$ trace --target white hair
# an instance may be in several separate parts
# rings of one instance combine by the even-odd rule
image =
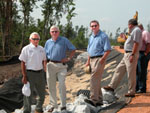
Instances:
[[[54,25],[52,27],[51,25],[50,31],[54,28],[55,28],[59,31],[60,31],[58,26]]]
[[[37,32],[33,32],[32,34],[31,32],[29,39],[31,39],[33,35],[37,35],[39,38],[40,40],[40,37],[38,33]]]

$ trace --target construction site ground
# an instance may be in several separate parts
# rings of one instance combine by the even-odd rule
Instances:
[[[149,62],[148,68],[147,81],[147,89],[146,93],[142,93],[136,94],[137,95],[133,98],[132,99],[130,103],[128,103],[128,105],[123,108],[116,113],[150,113],[150,60]],[[121,47],[116,46],[115,49],[122,53],[124,53],[124,50],[122,49],[119,48]]]

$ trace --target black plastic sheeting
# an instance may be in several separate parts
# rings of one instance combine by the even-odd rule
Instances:
[[[0,89],[0,109],[4,109],[7,113],[11,113],[12,112],[16,109],[18,109],[22,108],[23,104],[23,100],[22,89],[23,85],[21,80],[21,76],[19,77],[13,78],[4,83],[2,87]]]
[[[17,54],[16,56],[12,56],[9,60],[5,61],[0,61],[0,66],[8,65],[13,64],[19,63],[21,61],[17,58],[19,57]]]

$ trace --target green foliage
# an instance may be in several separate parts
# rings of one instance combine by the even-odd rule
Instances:
[[[81,28],[75,27],[78,28],[76,32],[77,32],[77,34],[76,38],[73,39],[72,42],[76,47],[76,48],[81,49],[87,48],[88,43],[88,39],[89,38],[85,37],[87,32],[87,28],[84,28],[83,26],[79,27]]]

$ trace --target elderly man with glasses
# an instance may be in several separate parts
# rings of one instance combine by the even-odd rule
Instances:
[[[46,55],[43,47],[37,44],[39,44],[40,37],[38,33],[34,32],[30,35],[29,41],[30,39],[30,44],[29,44],[23,48],[19,57],[19,59],[21,62],[21,66],[23,78],[22,79],[23,84],[27,84],[28,81],[30,84],[31,95],[29,97],[25,96],[24,97],[24,106],[23,113],[31,113],[31,109],[33,94],[34,89],[36,89],[36,92],[38,96],[37,102],[35,110],[35,113],[41,113],[43,112],[43,108],[42,107],[44,102],[45,96],[45,80],[43,68],[45,71],[46,67]]]
[[[90,88],[90,99],[85,99],[85,103],[86,102],[96,107],[104,104],[103,103],[101,88],[101,80],[105,65],[106,59],[109,54],[111,51],[111,46],[108,37],[105,33],[100,30],[100,26],[98,21],[94,20],[90,22],[90,26],[93,33],[89,39],[88,47],[87,50],[89,55],[88,58],[87,63],[86,61],[86,66],[90,66],[91,71]]]
[[[74,45],[66,38],[61,36],[59,36],[60,31],[58,27],[56,26],[52,26],[50,29],[50,34],[52,38],[46,41],[45,45],[45,49],[47,58],[47,69],[46,73],[47,77],[47,82],[49,90],[50,100],[50,104],[51,106],[48,112],[54,112],[52,111],[56,108],[58,108],[57,102],[56,89],[56,82],[58,79],[59,85],[59,91],[61,103],[61,111],[66,110],[66,92],[65,79],[67,72],[67,66],[66,62],[69,62],[72,58],[74,56],[75,50],[76,49]],[[69,57],[66,57],[66,52],[69,51],[70,51]]]

